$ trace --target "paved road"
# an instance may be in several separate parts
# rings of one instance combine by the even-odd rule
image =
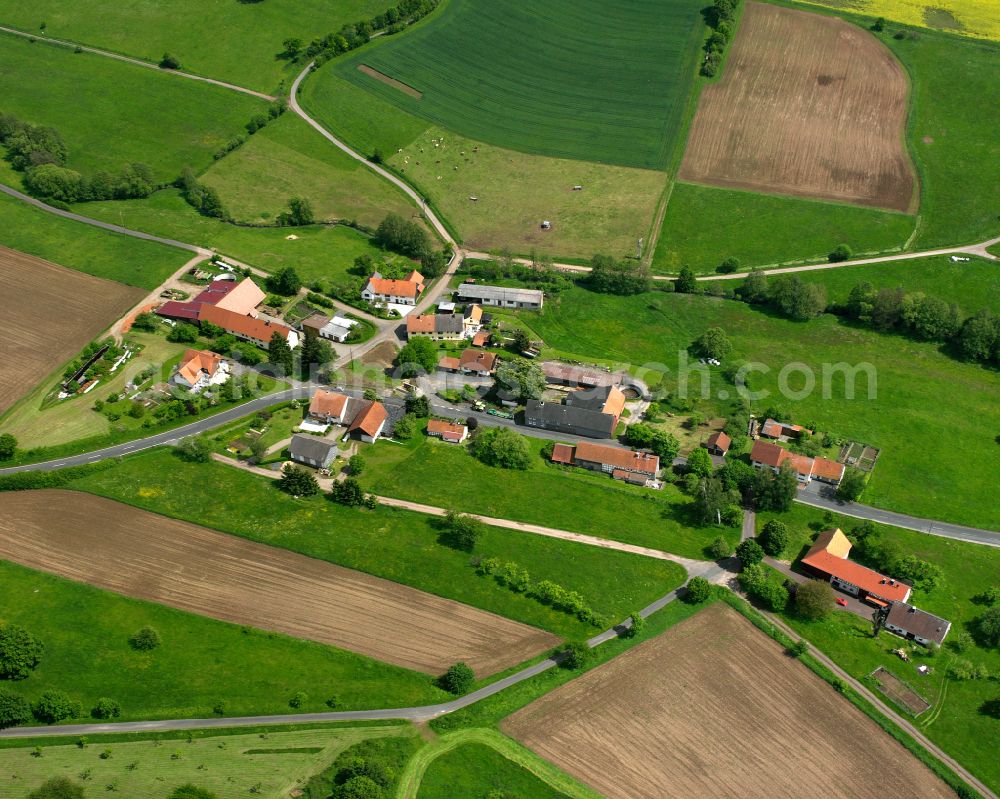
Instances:
[[[124,227],[86,217],[76,213],[56,208],[8,186],[0,184],[0,191],[49,213],[116,233],[179,248],[207,257],[212,256],[213,252],[208,249],[176,240],[129,229]]]
[[[274,96],[253,90],[234,84],[210,78],[179,70],[165,70],[160,68],[158,64],[104,50],[82,45],[77,43],[39,35],[0,25],[0,31],[13,35],[31,39],[57,46],[80,50],[146,68],[153,69],[161,73],[174,75],[210,84],[270,101],[276,100]]]
[[[443,703],[425,706],[387,709],[229,718],[179,719],[149,721],[11,728],[0,730],[0,738],[47,737],[89,735],[104,733],[152,732],[170,730],[187,730],[259,725],[273,725],[336,721],[389,720],[401,719],[417,722],[424,722],[462,709],[555,667],[557,663],[554,659],[548,658],[462,697]],[[618,636],[620,632],[631,626],[631,619],[625,621],[587,640],[588,647],[594,648]],[[684,589],[674,589],[639,612],[645,618],[676,600]],[[706,578],[717,579],[724,571],[716,566],[705,573]]]
[[[843,503],[831,497],[808,490],[800,490],[796,498],[800,503],[856,518],[912,530],[941,537],[997,547],[1000,547],[1000,532],[986,530],[922,518],[854,503]]]

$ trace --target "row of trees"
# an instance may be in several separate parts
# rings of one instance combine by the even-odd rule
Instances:
[[[0,143],[7,148],[7,157],[13,168],[25,173],[24,184],[33,195],[69,203],[84,201],[141,198],[147,197],[156,188],[150,170],[146,165],[138,163],[126,165],[117,174],[102,171],[86,176],[67,167],[69,151],[60,133],[53,128],[33,125],[8,114],[0,114]]]
[[[735,31],[736,18],[739,8],[739,0],[715,0],[708,15],[708,21],[713,29],[705,44],[705,56],[701,69],[701,74],[707,77],[714,77],[721,66],[726,48]]]
[[[591,270],[583,280],[584,284],[595,292],[626,296],[643,293],[649,290],[651,283],[648,267],[633,259],[618,259],[605,255],[594,255],[591,261]]]
[[[306,58],[316,60],[317,66],[334,57],[367,44],[375,32],[382,31],[388,34],[394,34],[425,16],[437,7],[439,0],[402,0],[402,2],[370,19],[344,25],[340,30],[324,37],[315,39],[303,50],[300,40],[293,39],[284,41],[284,57],[295,59],[304,54]]]

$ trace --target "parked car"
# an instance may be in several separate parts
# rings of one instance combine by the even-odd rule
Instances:
[[[846,607],[847,607],[848,603],[846,599],[842,598],[836,598],[836,602],[839,606]]]

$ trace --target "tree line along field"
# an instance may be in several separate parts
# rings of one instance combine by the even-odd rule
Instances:
[[[739,258],[741,269],[807,262],[822,262],[839,244],[848,243],[856,258],[900,251],[914,230],[917,219],[909,215],[849,205],[677,182],[673,186],[652,262],[652,271],[657,274],[676,274],[684,265],[699,273],[711,273],[728,257]]]
[[[36,384],[75,355],[143,296],[143,291],[68,269],[38,258],[0,247],[0,269],[4,277],[4,317],[8,325],[0,374],[0,413],[4,412]],[[59,331],[57,335],[40,335],[40,331]]]
[[[0,245],[32,255],[93,276],[144,289],[154,289],[189,260],[191,253],[153,242],[114,234],[89,225],[58,217],[0,192]]]
[[[402,667],[438,676],[456,661],[467,662],[481,678],[512,667],[555,645],[559,639],[549,633],[422,592],[285,550],[248,542],[192,524],[157,515],[99,497],[83,497],[70,491],[12,492],[0,497],[4,520],[0,524],[0,555],[7,559],[118,593],[227,621],[325,643]],[[116,562],[116,569],[106,569],[110,557]],[[143,529],[143,537],[134,536],[135,529]]]
[[[404,110],[461,135],[503,147],[531,153],[655,169],[663,168],[676,141],[693,80],[704,29],[700,5],[692,0],[671,0],[666,5],[645,0],[611,7],[596,0],[558,0],[532,10],[514,1],[452,0],[438,17],[397,39],[387,39],[337,63],[338,75]],[[421,93],[419,99],[358,69],[365,65]]]
[[[940,653],[933,658],[918,657],[905,664],[890,651],[904,643],[898,638],[885,632],[873,640],[871,622],[846,613],[836,613],[820,621],[807,621],[788,611],[785,620],[859,680],[881,666],[916,689],[932,706],[915,720],[925,734],[994,788],[1000,785],[1000,765],[995,756],[995,720],[981,710],[983,703],[994,698],[995,684],[987,680],[952,680],[947,677],[948,667],[957,660],[967,660],[986,667],[993,675],[1000,667],[1000,650],[973,644],[956,651],[956,644],[964,633],[975,636],[977,619],[988,607],[973,601],[978,595],[995,586],[1000,569],[1000,549],[953,540],[899,528],[877,525],[881,541],[937,566],[942,572],[936,587],[915,589],[913,604],[951,621],[953,626]],[[790,543],[781,557],[792,560],[805,551],[819,531],[835,526],[849,532],[861,521],[834,513],[831,518],[821,510],[798,504],[783,514],[764,513],[757,516],[758,531],[773,518],[779,518],[790,529]],[[931,673],[922,676],[916,670],[919,665],[931,665]]]
[[[196,737],[164,737],[105,742],[97,738],[83,748],[69,742],[45,746],[41,757],[32,756],[33,746],[23,745],[0,748],[0,790],[7,799],[25,799],[49,777],[66,777],[79,784],[82,772],[89,775],[83,783],[89,797],[97,791],[112,791],[122,796],[162,799],[180,785],[193,784],[222,799],[241,799],[249,794],[271,799],[287,797],[290,791],[302,789],[313,775],[323,770],[349,747],[368,740],[411,735],[410,727],[394,725],[370,726],[329,726],[298,730],[269,729],[265,732],[241,730]],[[103,758],[99,754],[108,749],[111,757]]]
[[[933,4],[923,0],[854,0],[850,5],[851,10],[874,17],[883,16],[893,21],[915,26],[921,26],[973,37],[1000,39],[1000,16],[996,12],[996,4],[990,0],[934,0]],[[842,0],[803,0],[812,4],[835,8],[843,7]]]
[[[918,516],[1000,530],[1000,516],[991,500],[998,479],[993,436],[983,433],[1000,424],[995,398],[1000,386],[1000,378],[994,371],[958,361],[940,352],[937,346],[854,327],[828,315],[806,323],[793,322],[735,301],[680,294],[648,293],[630,297],[612,297],[574,288],[548,300],[544,311],[520,316],[550,348],[572,357],[600,358],[635,367],[652,364],[654,378],[666,366],[673,371],[664,377],[665,388],[675,391],[678,355],[710,326],[723,327],[734,347],[726,362],[757,361],[770,370],[751,375],[753,391],[768,390],[767,398],[754,402],[754,408],[778,406],[799,421],[812,422],[834,435],[868,442],[883,449],[862,501]],[[845,398],[843,375],[831,380],[831,399],[822,398],[822,364],[873,364],[877,371],[877,397],[869,401],[866,377],[857,379],[855,399]],[[702,382],[696,375],[691,381],[690,393],[706,416],[718,415],[732,407],[732,388],[717,369],[709,371],[709,399],[698,403]],[[789,363],[805,363],[817,378],[817,390],[800,400],[785,399],[778,391],[778,373]],[[803,386],[802,377],[791,377],[790,386],[797,390]],[[645,331],[641,338],[634,335],[636,328]],[[730,399],[718,398],[724,389]]]
[[[286,209],[290,197],[303,197],[310,200],[317,220],[353,220],[374,229],[389,212],[408,218],[417,213],[417,208],[402,192],[330,143],[294,114],[287,113],[254,135],[242,146],[216,162],[200,177],[201,182],[217,190],[228,213],[241,222],[269,225]]]
[[[278,490],[270,480],[219,464],[186,464],[162,449],[129,457],[116,467],[75,480],[71,487],[122,501],[153,512],[189,521],[364,572],[575,639],[591,636],[596,628],[477,575],[468,554],[440,544],[440,529],[430,516],[382,507],[372,511],[347,508],[320,498],[306,502],[294,500]],[[475,553],[516,562],[528,569],[535,580],[547,579],[581,594],[590,608],[610,619],[621,619],[658,598],[683,581],[683,571],[674,563],[511,531],[488,528]]]
[[[875,799],[887,794],[946,798],[954,795],[950,788],[861,712],[737,612],[718,602],[677,626],[542,697],[503,721],[501,729],[610,799],[658,799],[663,796],[744,796],[752,799],[798,795],[806,784],[822,785],[825,794],[846,799]],[[667,660],[678,667],[662,669]]]
[[[306,42],[338,30],[341,26],[382,13],[395,3],[390,0],[341,0],[333,6],[323,0],[270,0],[266,3],[238,3],[227,0],[176,0],[168,5],[130,0],[124,3],[110,3],[105,0],[89,0],[71,5],[55,0],[46,0],[28,5],[18,0],[1,0],[0,17],[4,25],[102,48],[158,63],[166,51],[177,57],[185,70],[270,93],[302,67],[279,57],[288,38],[300,38]]]
[[[835,17],[751,2],[747,2],[722,78],[702,91],[679,174],[683,180],[727,187],[848,202],[899,211],[915,210],[917,200],[914,172],[903,142],[908,92],[906,76],[901,66],[873,35]]]
[[[265,102],[255,97],[90,54],[5,35],[0,36],[0,59],[8,66],[0,75],[0,109],[25,121],[58,129],[69,149],[68,167],[87,174],[100,170],[115,173],[129,163],[146,163],[156,181],[174,181],[186,165],[198,171],[211,163],[214,153],[242,130],[252,116],[266,110]]]
[[[121,704],[121,720],[212,717],[220,707],[225,715],[287,714],[290,700],[300,692],[305,694],[300,712],[329,712],[328,700],[336,698],[339,710],[413,706],[437,702],[448,697],[425,675],[327,645],[221,621],[152,602],[141,601],[0,560],[0,590],[5,622],[23,626],[43,642],[45,649],[40,663],[27,679],[6,686],[31,702],[50,689],[62,691],[80,702],[86,717],[101,697],[110,697]],[[132,649],[128,639],[147,625],[157,631],[162,643],[154,651],[142,652]]]

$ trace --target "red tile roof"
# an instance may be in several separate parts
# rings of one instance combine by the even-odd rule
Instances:
[[[428,420],[427,433],[431,435],[437,435],[445,440],[457,442],[463,439],[467,434],[467,428],[463,425],[437,419]]]
[[[309,408],[309,413],[313,415],[318,416],[341,418],[349,400],[348,396],[335,392],[322,389],[317,389],[312,396]]]
[[[753,446],[750,455],[751,461],[761,463],[767,466],[777,468],[789,457],[790,453],[784,448],[776,444],[764,441],[756,440]]]
[[[461,368],[475,371],[492,372],[496,368],[497,355],[486,351],[469,348],[462,351],[459,361]]]
[[[620,469],[642,472],[653,476],[659,470],[659,457],[652,454],[624,449],[616,447],[588,442],[580,442],[575,449],[575,459],[614,467]]]
[[[823,533],[801,562],[820,572],[840,579],[856,586],[864,591],[893,602],[906,600],[910,592],[910,585],[892,579],[830,551],[835,548],[837,538]]]
[[[823,457],[818,457],[814,459],[812,467],[812,475],[821,479],[834,480],[838,481],[842,479],[846,467],[842,464],[835,462]]]
[[[374,294],[388,296],[409,297],[416,298],[424,289],[424,278],[419,272],[411,271],[404,280],[387,279],[382,277],[377,273],[373,274],[369,279],[366,288],[371,290]]]
[[[214,376],[220,365],[224,360],[223,356],[211,351],[204,351],[187,349],[178,367],[178,373],[189,385],[194,385],[200,380],[202,371],[210,377]]]
[[[438,368],[443,369],[456,371],[461,368],[461,363],[458,358],[447,356],[443,356],[438,363]]]
[[[417,315],[412,314],[407,317],[406,327],[408,335],[419,334],[433,334],[435,331],[435,315],[431,314]]]
[[[472,340],[473,346],[478,347],[485,346],[489,341],[491,332],[483,330],[475,334]]]
[[[373,438],[379,431],[379,429],[388,418],[388,414],[385,408],[380,402],[370,401],[367,408],[363,409],[355,418],[350,427],[349,432],[359,431]]]
[[[706,443],[709,448],[717,447],[724,452],[728,451],[731,445],[731,438],[723,431],[719,431],[710,436]]]
[[[552,451],[551,462],[556,463],[565,464],[569,465],[573,463],[574,457],[574,447],[566,444],[556,443]]]
[[[251,313],[266,296],[251,279],[247,278],[238,283],[233,281],[213,281],[191,300],[186,302],[168,301],[155,311],[161,316],[194,320],[199,318],[199,311],[202,305],[217,306],[244,315]]]
[[[623,392],[616,387],[612,387],[609,391],[608,396],[602,409],[603,413],[613,416],[618,420],[625,406],[626,398]]]
[[[277,332],[287,339],[292,332],[291,328],[279,322],[246,316],[241,314],[211,305],[202,304],[199,309],[199,321],[208,322],[216,325],[231,333],[244,336],[265,343],[269,342],[273,334]]]

